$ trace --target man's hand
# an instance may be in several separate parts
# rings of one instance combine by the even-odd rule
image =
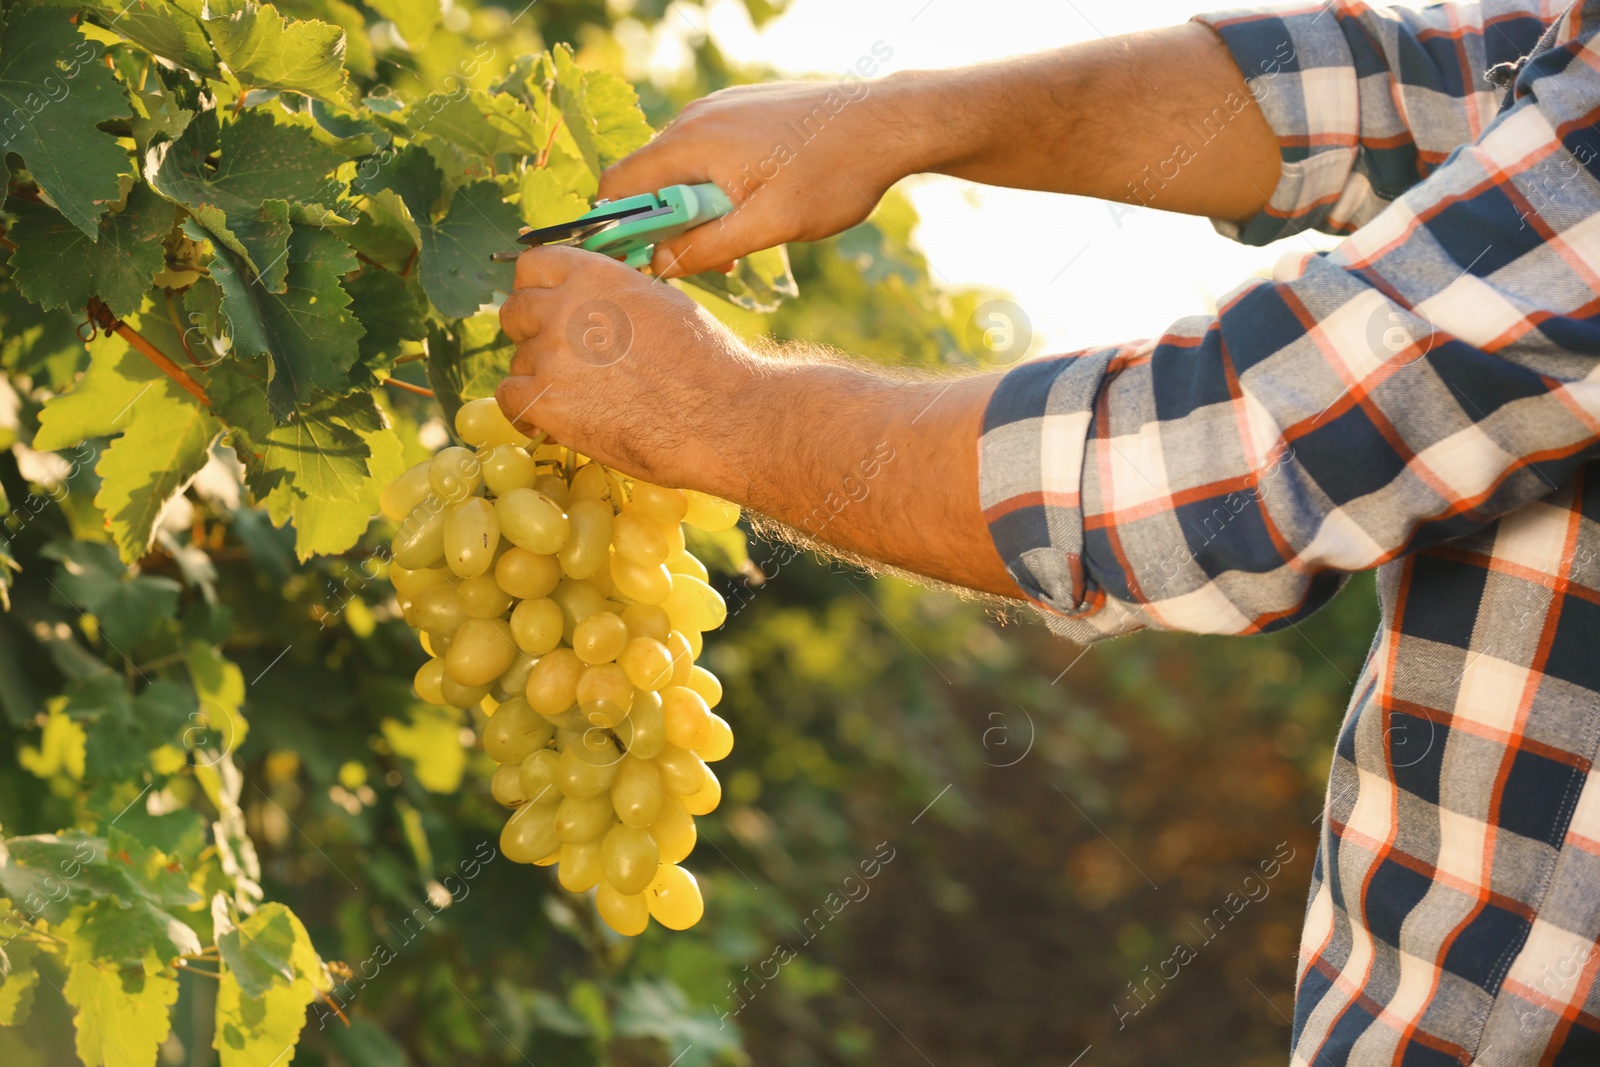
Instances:
[[[790,241],[812,241],[835,234],[864,220],[890,185],[919,167],[918,138],[894,82],[784,83],[727,89],[691,103],[655,140],[604,172],[598,196],[614,200],[667,186],[711,181],[728,194],[736,209],[719,221],[698,227],[656,248],[651,266],[660,277],[678,277],[724,266],[740,257]]]
[[[516,262],[515,289],[499,311],[503,330],[519,347],[496,395],[507,417],[526,432],[543,431],[556,441],[635,476],[660,484],[725,492],[731,461],[720,453],[716,437],[752,372],[752,358],[738,340],[683,293],[606,257],[571,247],[552,246],[526,250]]]
[[[773,354],[754,354],[684,294],[592,252],[557,246],[528,250],[517,261],[516,290],[501,309],[502,327],[518,345],[509,376],[495,394],[503,411],[523,432],[547,432],[551,438],[624,473],[664,485],[701,490],[762,511],[841,549],[961,585],[1013,597],[1019,594],[994,549],[977,498],[977,435],[995,375],[913,382],[819,358],[798,345]]]

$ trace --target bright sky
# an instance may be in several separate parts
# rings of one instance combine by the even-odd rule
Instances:
[[[989,188],[940,177],[922,177],[907,184],[924,222],[917,237],[939,279],[954,284],[983,284],[1009,292],[1025,311],[1048,352],[1155,335],[1181,315],[1207,312],[1211,302],[1292,248],[1306,249],[1308,238],[1294,238],[1267,248],[1247,248],[1218,236],[1207,221],[1143,210],[1116,219],[1103,201]],[[712,0],[709,15],[694,14],[735,62],[769,66],[785,72],[841,76],[878,41],[894,50],[883,71],[960,65],[1178,22],[1209,7],[1201,0],[951,0],[793,0],[790,11],[755,32],[739,0]],[[688,27],[686,15],[672,21]],[[1317,238],[1317,248],[1333,242]]]

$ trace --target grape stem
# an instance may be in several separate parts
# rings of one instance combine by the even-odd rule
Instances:
[[[385,384],[421,396],[431,398],[435,397],[434,391],[394,378],[385,379]]]
[[[116,333],[207,408],[211,406],[210,400],[200,385],[185,371],[133,328],[115,317],[101,299],[91,296],[87,308],[90,319],[107,333]]]

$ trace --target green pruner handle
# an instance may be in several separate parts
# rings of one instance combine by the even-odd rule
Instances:
[[[649,265],[655,245],[690,229],[728,214],[735,207],[729,197],[713,182],[690,185],[674,185],[663,188],[653,195],[658,202],[657,208],[637,219],[625,220],[582,243],[582,247],[623,261],[630,267],[638,269]]]

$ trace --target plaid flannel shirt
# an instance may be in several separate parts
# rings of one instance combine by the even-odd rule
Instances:
[[[1292,1054],[1294,1064],[1600,1063],[1600,643],[1600,4],[1489,0],[1402,11],[1336,1],[1203,16],[1230,49],[1281,144],[1282,175],[1266,210],[1226,234],[1259,244],[1310,227],[1350,235],[1334,252],[1284,255],[1270,280],[1250,281],[1223,298],[1218,315],[1180,320],[1160,339],[1031,362],[1009,372],[989,405],[981,443],[981,495],[994,540],[1015,579],[1056,630],[1081,642],[1146,627],[1247,635],[1292,625],[1332,597],[1348,573],[1376,567],[1383,618],[1338,736],[1300,953]],[[1222,100],[1189,149],[1207,152],[1206,134],[1248,103]],[[1134,181],[1183,181],[1182,153]]]

